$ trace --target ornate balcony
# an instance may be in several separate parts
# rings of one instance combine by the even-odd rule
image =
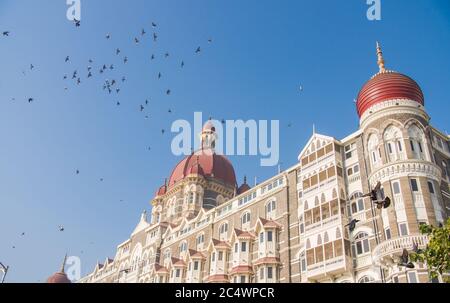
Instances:
[[[424,235],[412,235],[410,236],[401,237],[385,241],[380,244],[373,250],[372,255],[373,261],[375,265],[382,266],[388,266],[397,263],[404,249],[412,250],[414,242],[421,249],[425,248],[428,242],[428,237]]]
[[[433,179],[440,183],[441,179],[442,172],[440,167],[431,162],[415,159],[411,159],[409,160],[398,161],[386,164],[375,169],[369,176],[369,180],[372,185],[375,185],[379,180],[383,183],[387,181],[394,176],[409,176],[410,174],[414,174],[425,177]]]

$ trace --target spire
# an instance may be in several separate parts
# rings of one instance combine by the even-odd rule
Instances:
[[[314,123],[313,124],[313,135],[317,134],[316,133],[316,127]]]
[[[377,48],[377,53],[378,59],[377,63],[379,67],[379,72],[382,73],[386,71],[385,67],[385,63],[384,59],[383,54],[380,43],[378,41],[376,42]]]
[[[63,273],[65,273],[65,266],[67,259],[67,253],[66,253],[62,264],[60,272]]]

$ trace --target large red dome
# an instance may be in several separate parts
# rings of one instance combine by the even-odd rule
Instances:
[[[172,186],[177,182],[183,179],[190,174],[199,174],[208,177],[212,177],[232,186],[236,186],[236,178],[234,169],[230,161],[224,155],[218,155],[210,150],[200,150],[183,159],[174,169],[169,179],[168,186]]]
[[[56,273],[47,279],[47,283],[52,284],[67,284],[71,283],[67,276],[64,272],[59,272],[57,273]]]
[[[367,109],[376,104],[393,99],[407,99],[415,101],[424,106],[424,96],[422,91],[418,84],[414,80],[407,76],[396,72],[388,71],[384,71],[376,75],[364,85],[359,94],[357,100],[357,109],[359,117],[361,117]]]

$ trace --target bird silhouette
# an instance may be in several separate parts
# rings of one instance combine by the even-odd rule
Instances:
[[[171,90],[169,88],[166,92],[166,95],[170,95],[171,94]]]
[[[182,69],[185,65],[184,61],[182,61],[181,63],[181,67]]]
[[[10,35],[10,31],[5,31],[1,34],[4,36],[9,36]]]
[[[155,28],[157,27],[157,24],[154,22],[152,22],[152,27]]]
[[[110,33],[109,35],[108,33],[106,36],[106,39],[110,39],[111,37]]]
[[[201,47],[198,47],[195,52],[197,54],[201,52]]]
[[[128,61],[128,57],[124,57],[124,60],[123,61],[125,65]]]
[[[155,33],[153,33],[153,41],[156,42],[158,38],[158,35]]]
[[[118,55],[122,52],[121,51],[118,47],[116,50],[116,55]]]
[[[73,20],[75,24],[76,27],[80,27],[81,23],[81,21],[74,18],[74,20]]]
[[[355,230],[356,226],[356,224],[360,222],[360,220],[354,219],[348,224],[344,226],[347,227],[349,227],[349,231],[352,232]]]
[[[155,55],[153,54],[152,53],[151,60],[154,60],[155,59]]]
[[[370,197],[374,204],[376,204],[378,209],[387,208],[391,205],[391,200],[389,197],[385,197],[381,188],[382,185],[381,182],[378,182],[374,189],[373,189],[368,193],[362,196],[363,198],[366,197]]]
[[[28,98],[28,103],[32,103],[34,100],[34,98]]]
[[[139,40],[136,36],[134,39],[134,40],[136,44],[139,44],[140,41]]]
[[[144,36],[146,33],[145,29],[142,29],[141,31],[141,35]]]
[[[415,268],[414,264],[411,262],[410,261],[409,254],[407,250],[408,249],[404,249],[402,255],[398,264],[399,267],[405,267],[411,269]]]
[[[70,58],[69,56],[66,56],[65,61],[66,63],[69,62]]]
[[[66,231],[65,230],[64,226],[60,225],[59,224],[58,228],[60,232]]]

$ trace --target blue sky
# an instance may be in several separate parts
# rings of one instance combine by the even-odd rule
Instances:
[[[116,246],[128,237],[157,189],[180,159],[171,154],[170,143],[174,134],[160,134],[176,119],[192,120],[194,111],[202,111],[205,117],[232,119],[281,120],[280,155],[283,168],[295,164],[297,156],[311,134],[313,122],[320,133],[342,138],[357,130],[358,120],[353,101],[362,85],[377,71],[375,41],[382,42],[387,67],[404,73],[414,78],[422,86],[433,125],[442,130],[450,129],[448,93],[450,78],[450,3],[444,0],[382,1],[382,21],[367,21],[365,0],[317,1],[270,1],[266,0],[228,1],[193,0],[82,1],[82,26],[77,28],[67,20],[65,0],[0,0],[0,31],[11,31],[10,37],[0,37],[0,262],[11,265],[8,282],[41,282],[58,269],[65,253],[81,257],[83,275],[92,270],[96,262],[114,256]],[[275,174],[277,167],[260,167],[260,157],[230,157],[241,183],[244,175],[261,180]],[[124,75],[128,78],[120,93],[109,96],[101,89],[104,78],[119,79]],[[63,80],[64,73],[70,76],[76,68],[83,81],[78,87],[72,80]],[[158,22],[158,43],[151,42],[151,21]],[[117,69],[104,75],[98,73],[100,65],[113,63]],[[133,41],[144,27],[148,35],[136,46]],[[86,79],[89,58],[93,60],[93,79]],[[147,98],[151,102],[144,113],[139,113],[139,107]],[[57,231],[61,223],[67,228],[63,234]],[[199,55],[193,54],[198,45],[204,51]],[[128,56],[129,64],[121,64],[122,56]],[[121,56],[114,55],[116,47],[122,50]],[[68,54],[72,58],[68,64],[63,61]],[[164,92],[170,88],[173,94],[167,97]],[[104,38],[107,32],[113,36],[109,41]],[[182,71],[179,66],[182,59],[186,65]],[[169,59],[162,58],[165,52],[171,53]],[[30,104],[26,101],[30,96],[36,100]],[[157,81],[158,71],[164,75]],[[150,62],[152,52],[157,58]]]

